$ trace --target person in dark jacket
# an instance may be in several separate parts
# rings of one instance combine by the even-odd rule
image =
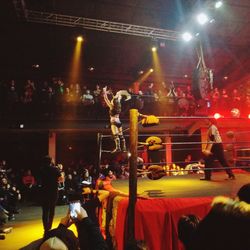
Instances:
[[[60,170],[54,166],[52,159],[50,156],[46,156],[43,160],[43,164],[40,173],[40,181],[41,187],[40,200],[42,208],[42,217],[44,232],[44,236],[51,229],[53,221],[55,210],[56,203],[58,198],[58,180],[61,175]]]
[[[243,201],[239,201],[226,197],[219,196],[214,198],[209,212],[199,223],[195,233],[195,237],[193,243],[192,250],[239,250],[250,250],[250,236],[249,238],[250,230],[250,205]]]

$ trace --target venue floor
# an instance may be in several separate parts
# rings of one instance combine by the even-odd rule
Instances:
[[[236,180],[225,180],[226,176],[225,172],[218,172],[213,174],[212,181],[201,181],[198,179],[202,176],[196,174],[180,176],[176,176],[164,177],[159,180],[151,180],[147,178],[138,178],[138,193],[140,196],[156,198],[173,198],[196,197],[201,197],[223,195],[234,197],[241,186],[250,182],[250,173],[239,170],[235,170]],[[41,219],[41,208],[37,206],[21,206],[21,213],[16,215],[16,220],[8,223],[7,226],[13,226],[13,229],[11,233],[6,235],[6,239],[0,241],[0,250],[16,250],[21,248],[38,239],[43,235],[43,231]],[[57,226],[60,220],[67,212],[67,206],[57,206],[53,227]],[[114,187],[124,192],[128,192],[128,180],[117,180],[112,183]],[[75,231],[74,225],[70,228]]]

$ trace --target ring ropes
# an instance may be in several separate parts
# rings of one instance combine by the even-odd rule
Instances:
[[[102,154],[103,153],[109,153],[112,151],[108,150],[103,150],[102,147],[102,138],[109,138],[113,136],[111,135],[103,135],[99,133],[98,136],[99,153],[98,164],[99,171],[100,169]],[[204,119],[215,118],[212,116],[205,117],[203,116],[191,116],[187,117],[167,116],[155,116],[159,119]],[[172,142],[170,143],[161,143],[161,145],[197,145],[208,144],[210,143],[204,142]],[[174,136],[176,137],[187,136],[187,134],[171,134],[167,133],[169,134],[155,134],[152,136],[159,136],[161,137],[166,136],[170,137]],[[242,141],[233,141],[231,142],[225,142],[222,144],[235,144],[248,143],[250,142]],[[172,149],[171,151],[195,150],[201,150],[198,148],[184,148],[180,149]],[[143,165],[163,165],[168,163],[166,162],[157,162],[153,163],[143,163]],[[185,170],[183,169],[169,169],[166,171],[170,173],[173,172],[183,171]],[[206,168],[209,170],[223,170],[226,168]],[[243,131],[239,132],[234,132],[234,136],[235,138],[235,134],[239,134],[248,133],[248,131]],[[138,143],[138,148],[143,147],[144,147],[145,143],[139,142]],[[177,164],[186,163],[182,161],[177,161],[175,162],[171,162],[171,164]],[[248,161],[250,160],[242,159],[237,159],[237,158],[233,160],[236,161]],[[140,134],[140,137],[144,136],[147,137],[151,135],[147,134]],[[148,115],[143,115],[139,113],[138,114],[142,117],[146,117]],[[122,131],[125,132],[130,129],[129,127],[125,129]],[[230,167],[230,169],[238,169],[239,167]],[[250,167],[240,167],[242,169],[249,169]],[[198,163],[192,160],[191,164],[194,163]],[[184,171],[193,171],[193,169],[189,170],[188,169]],[[125,137],[129,136],[128,134],[124,134]],[[138,120],[138,124],[142,123]],[[195,136],[201,136],[199,135],[192,135]],[[161,151],[166,151],[164,150],[158,150]]]
[[[165,162],[155,162],[143,163],[144,166],[158,165],[159,166],[166,166],[171,165],[172,167],[175,163],[179,169],[166,169],[166,173],[170,173],[183,172],[183,171],[188,172],[192,172],[195,170],[191,169],[184,169],[178,166],[177,164],[181,164],[184,163],[188,165],[189,164],[194,164],[198,162],[196,161],[192,161],[187,164],[186,162],[182,161],[172,161],[171,163]],[[183,142],[180,142],[176,143],[162,143],[162,145],[181,145],[185,144],[196,145],[206,144],[207,143],[197,142],[189,142],[191,143]],[[99,165],[99,169],[100,169],[102,152],[103,153],[109,153],[112,151],[108,150],[104,150],[102,149],[102,145],[100,145],[100,152],[101,154],[99,154],[100,159],[99,160],[100,164]],[[174,151],[193,150],[202,150],[199,148],[182,148],[180,149],[173,149],[170,151]],[[246,167],[240,166],[242,167],[236,166],[235,167],[231,167],[228,169],[250,169],[250,167]],[[225,168],[221,167],[222,168],[215,167],[217,168],[207,168],[207,170],[225,170]],[[111,137],[111,135],[99,135],[101,139],[103,136],[105,138]],[[146,169],[144,173],[143,171],[139,173],[140,175],[150,173]],[[243,161],[243,160],[237,159],[237,158],[233,160],[236,161]],[[162,149],[158,151],[165,151],[165,149]],[[226,144],[233,144],[231,143],[223,143]],[[249,161],[250,161],[250,160],[246,160],[244,159],[244,161]],[[200,170],[203,170],[203,168],[200,168]],[[163,136],[164,136],[164,134],[160,134]],[[101,140],[100,142],[102,142],[102,139]],[[146,135],[149,136],[149,135],[150,134]]]

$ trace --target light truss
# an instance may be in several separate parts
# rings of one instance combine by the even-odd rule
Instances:
[[[179,32],[170,30],[156,28],[143,26],[135,25],[124,23],[101,20],[89,18],[72,16],[53,13],[30,10],[26,9],[25,14],[25,18],[28,22],[32,22],[65,26],[72,27],[76,27],[93,30],[116,33],[131,35],[163,40],[170,40],[175,41],[180,39],[181,35]]]

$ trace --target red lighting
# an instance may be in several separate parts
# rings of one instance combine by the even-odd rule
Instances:
[[[222,116],[218,113],[216,113],[212,116],[216,119],[222,118],[220,117]]]

